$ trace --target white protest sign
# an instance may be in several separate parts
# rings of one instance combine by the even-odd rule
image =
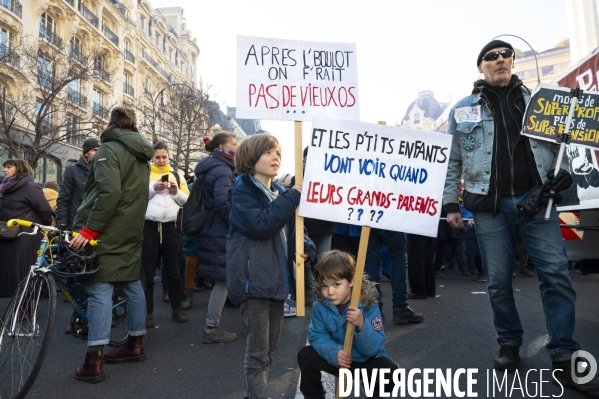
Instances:
[[[321,114],[344,119],[359,120],[358,79],[356,45],[348,43],[330,43],[238,36],[237,59],[237,81],[236,114],[237,118],[300,121],[312,121],[313,116]]]
[[[312,124],[313,128],[310,139],[299,212],[299,216],[435,237],[441,211],[443,190],[450,152],[452,137],[448,134],[352,121],[315,117]]]

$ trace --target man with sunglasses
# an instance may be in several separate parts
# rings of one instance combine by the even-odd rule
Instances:
[[[473,215],[496,328],[499,352],[494,361],[495,368],[502,370],[516,370],[520,362],[519,349],[522,344],[523,330],[515,304],[512,283],[512,274],[519,233],[533,260],[540,282],[540,288],[549,336],[549,341],[546,347],[552,361],[554,376],[563,385],[573,386],[582,391],[599,394],[599,377],[585,384],[579,384],[571,377],[571,356],[581,347],[573,338],[576,295],[571,284],[566,253],[560,231],[555,205],[548,221],[544,219],[545,210],[527,215],[520,212],[517,205],[535,188],[542,192],[545,202],[552,196],[557,203],[561,198],[559,192],[569,187],[572,182],[565,156],[558,174],[554,176],[559,144],[540,141],[520,135],[526,105],[530,99],[530,93],[517,76],[512,74],[516,54],[511,44],[498,40],[493,40],[482,48],[477,58],[477,67],[483,78],[475,82],[472,94],[458,102],[449,114],[448,131],[453,138],[443,200],[448,222],[455,229],[462,228],[463,222],[458,199],[461,178],[464,174],[464,205]]]

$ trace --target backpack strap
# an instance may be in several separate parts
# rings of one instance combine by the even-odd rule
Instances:
[[[172,174],[173,174],[177,182],[177,188],[180,189],[180,178],[179,174],[172,171],[168,172]]]

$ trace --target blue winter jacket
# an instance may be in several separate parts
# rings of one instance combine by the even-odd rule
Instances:
[[[331,365],[339,367],[337,357],[339,350],[343,349],[347,324],[346,316],[347,308],[340,315],[337,307],[331,303],[329,299],[314,302],[312,310],[312,319],[309,327],[308,340],[310,344],[316,351],[321,356]],[[364,326],[360,332],[354,331],[354,336],[351,353],[352,361],[363,362],[375,356],[387,356],[387,352],[382,345],[386,337],[385,336],[381,314],[376,303],[364,310],[361,298],[358,307],[363,312],[365,320]]]
[[[248,173],[238,176],[230,192],[229,204],[231,208],[226,250],[227,284],[229,300],[237,305],[249,299],[267,299],[275,301],[284,301],[295,292],[293,275],[295,246],[295,211],[300,201],[301,193],[294,189],[287,190],[273,182],[280,195],[270,203],[266,196],[254,183]],[[282,228],[286,228],[287,246],[287,254],[284,250],[284,246],[279,233]]]
[[[201,277],[221,281],[226,280],[226,255],[227,235],[229,228],[229,208],[227,202],[227,194],[233,185],[235,179],[233,174],[234,163],[222,156],[210,156],[200,160],[194,171],[196,176],[205,175],[203,187],[203,193],[206,207],[210,208],[214,206],[214,210],[198,235],[198,259]]]

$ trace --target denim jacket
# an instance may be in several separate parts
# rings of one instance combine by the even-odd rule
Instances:
[[[445,184],[443,199],[443,204],[458,204],[460,179],[464,171],[464,187],[467,192],[485,196],[489,192],[491,171],[493,158],[494,132],[495,127],[492,112],[487,103],[479,92],[461,99],[449,113],[448,127],[447,132],[453,136],[452,145]],[[547,174],[554,169],[560,144],[528,138],[536,166],[543,183],[547,182]],[[471,121],[465,120],[458,123],[454,114],[467,107],[480,107],[480,117]],[[525,88],[521,88],[525,103],[530,102],[530,95]],[[563,158],[560,168],[568,170],[567,156]]]

